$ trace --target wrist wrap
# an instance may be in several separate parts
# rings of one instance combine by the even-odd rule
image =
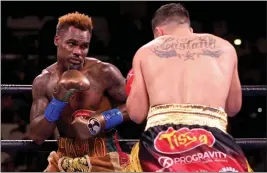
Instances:
[[[67,104],[67,102],[62,102],[54,98],[50,101],[50,102],[45,110],[45,114],[44,115],[46,119],[50,122],[54,122],[58,120],[61,115],[62,112]]]
[[[102,112],[102,114],[105,120],[105,130],[107,130],[113,128],[122,123],[123,119],[123,116],[120,110],[116,108],[115,109],[107,110],[109,111]]]

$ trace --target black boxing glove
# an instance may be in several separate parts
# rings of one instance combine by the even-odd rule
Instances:
[[[68,102],[70,98],[75,92],[84,91],[88,89],[89,89],[90,83],[89,81],[80,71],[76,70],[69,70],[65,72],[64,72],[60,78],[58,82],[55,90],[53,96],[53,98],[50,102],[45,111],[45,118],[50,122],[54,122],[58,120],[61,114]]]

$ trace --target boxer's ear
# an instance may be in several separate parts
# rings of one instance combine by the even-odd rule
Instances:
[[[54,41],[55,46],[58,46],[59,41],[59,37],[60,36],[56,35],[55,34]]]
[[[155,29],[154,36],[155,38],[161,36],[165,35],[163,34],[163,30],[161,28],[157,27]]]

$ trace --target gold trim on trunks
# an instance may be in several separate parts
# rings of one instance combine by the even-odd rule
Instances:
[[[151,127],[160,125],[171,124],[197,125],[207,126],[212,127],[218,128],[224,132],[226,132],[227,124],[228,124],[227,119],[227,115],[223,109],[221,108],[216,108],[202,105],[188,104],[162,104],[164,105],[159,105],[151,107],[148,114],[147,120],[147,124],[145,130],[146,130]]]
[[[91,172],[92,166],[90,162],[90,159],[88,155],[83,156],[85,157],[75,157],[77,158],[64,157],[60,158],[58,162],[58,167],[61,172]]]
[[[139,156],[139,142],[137,142],[133,147],[131,151],[130,158],[130,164],[122,171],[125,172],[143,172],[142,167],[140,163]]]

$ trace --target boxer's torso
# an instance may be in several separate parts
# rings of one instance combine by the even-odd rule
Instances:
[[[147,50],[141,62],[141,66],[149,96],[151,106],[161,104],[173,103],[182,104],[190,103],[193,104],[200,104],[224,108],[231,82],[234,66],[234,60],[229,54],[227,42],[219,38],[209,34],[192,34],[192,36],[180,38],[172,36],[163,36],[156,39],[144,46]]]
[[[57,122],[57,127],[59,131],[61,137],[65,137],[74,138],[74,132],[71,126],[72,118],[72,114],[77,110],[83,109],[100,112],[106,110],[110,109],[111,107],[110,103],[108,99],[104,94],[106,87],[102,77],[101,78],[102,73],[101,64],[102,63],[94,59],[86,59],[84,67],[81,71],[90,81],[90,89],[82,92],[74,93],[65,109],[62,114],[60,119]],[[60,76],[58,74],[57,70],[57,66],[58,65],[54,64],[46,69],[50,72],[50,77],[47,83],[46,94],[49,101],[52,99],[53,93]]]

